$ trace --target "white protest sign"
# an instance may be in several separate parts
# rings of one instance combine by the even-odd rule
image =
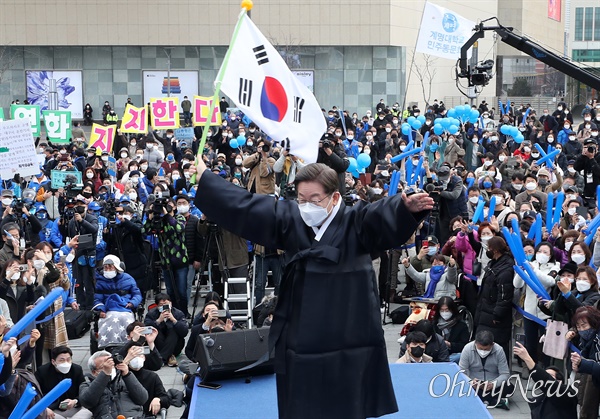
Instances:
[[[23,119],[3,121],[0,122],[0,177],[3,179],[10,179],[17,173],[24,177],[38,174],[40,170],[29,119]]]

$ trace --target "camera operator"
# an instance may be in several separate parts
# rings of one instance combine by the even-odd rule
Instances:
[[[2,219],[0,225],[0,229],[3,229],[7,223],[14,223],[18,225],[23,235],[24,241],[24,247],[33,247],[40,242],[40,238],[39,234],[42,229],[42,226],[39,220],[29,212],[29,205],[20,199],[15,199],[11,190],[4,190],[2,193],[2,204],[3,208]]]
[[[336,142],[334,137],[329,134],[324,134],[319,143],[319,147],[317,163],[323,163],[334,170],[338,175],[338,182],[340,190],[339,191],[342,196],[345,195],[345,173],[350,163],[345,152],[342,138],[340,136]]]
[[[438,210],[436,215],[435,207],[432,213],[432,217],[435,217],[435,235],[440,239],[440,243],[445,243],[451,235],[449,223],[456,216],[468,217],[467,201],[464,191],[463,181],[456,173],[456,169],[451,169],[449,165],[445,163],[437,170],[437,182],[435,182],[428,176],[425,189],[437,204]]]
[[[583,153],[575,160],[574,169],[578,172],[583,171],[584,182],[583,197],[587,207],[590,208],[595,208],[596,204],[596,200],[595,196],[596,190],[596,185],[600,184],[600,162],[598,152],[598,146],[597,141],[592,138],[589,138],[584,141]]]
[[[180,310],[187,314],[187,287],[188,259],[185,238],[185,221],[183,216],[174,214],[175,205],[170,198],[164,196],[156,199],[151,206],[146,220],[143,225],[142,234],[155,234],[158,240],[159,253],[163,268],[164,277],[167,293],[173,297],[173,305]]]
[[[96,239],[98,231],[98,222],[96,217],[88,213],[86,204],[83,197],[79,196],[75,200],[72,217],[68,222],[67,229],[67,238],[73,238],[79,235],[79,243],[76,250],[75,257],[76,263],[73,264],[73,275],[76,280],[76,298],[80,306],[81,310],[91,310],[94,304],[94,270],[96,263]],[[68,214],[65,210],[65,217],[70,218],[72,214]]]
[[[134,278],[138,287],[142,293],[143,298],[149,286],[146,276],[147,261],[143,246],[142,223],[135,211],[131,206],[115,207],[115,212],[116,220],[113,222],[109,221],[109,234],[106,235],[107,243],[107,254],[113,254],[118,256],[125,264],[125,271]]]
[[[247,185],[247,190],[253,193],[264,194],[273,194],[275,191],[275,174],[274,169],[275,159],[270,157],[271,145],[271,141],[261,138],[257,142],[257,151],[244,160],[242,164],[245,168],[250,169],[250,173]]]
[[[289,144],[281,144],[284,149],[281,153],[279,158],[276,162],[273,167],[275,173],[282,173],[280,183],[280,195],[287,199],[295,199],[297,195],[295,189],[294,181],[297,170],[298,170],[305,166],[304,162],[296,156],[290,153],[289,148]]]

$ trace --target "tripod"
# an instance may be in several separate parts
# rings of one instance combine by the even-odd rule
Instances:
[[[217,225],[207,221],[208,229],[208,234],[205,240],[200,269],[200,276],[204,272],[209,262],[212,264],[213,260],[209,252],[211,244],[214,242],[216,244],[219,264],[222,268],[222,279],[223,283],[226,283],[230,276],[225,252],[224,253],[224,248],[222,234]],[[200,286],[199,281],[196,284],[196,289],[193,300],[192,320],[194,319],[197,306],[198,297],[200,292]]]

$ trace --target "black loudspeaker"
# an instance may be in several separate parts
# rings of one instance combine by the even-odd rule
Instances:
[[[251,365],[268,352],[269,327],[257,328],[198,335],[194,356],[200,367],[200,377],[202,381],[216,381],[229,378],[254,376],[274,373],[273,358],[273,350],[269,356],[268,361],[246,371],[235,372],[239,369]]]

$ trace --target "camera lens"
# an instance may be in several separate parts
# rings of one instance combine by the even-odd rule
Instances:
[[[588,153],[594,153],[596,152],[596,148],[592,146],[589,146],[587,149]]]
[[[263,145],[262,147],[262,151],[265,152],[269,152],[270,148],[270,146],[268,145]]]

